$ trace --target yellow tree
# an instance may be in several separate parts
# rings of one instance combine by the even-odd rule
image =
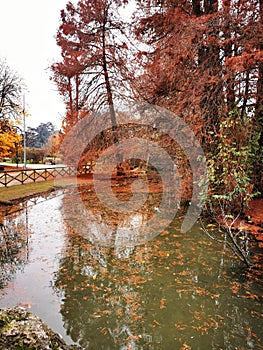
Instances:
[[[15,132],[17,126],[20,122],[22,109],[21,102],[21,93],[24,86],[22,79],[18,76],[16,72],[12,71],[5,61],[0,59],[0,157],[10,157],[19,152],[21,148],[21,141],[22,137]]]
[[[21,143],[22,137],[13,131],[11,130],[6,132],[0,133],[0,158],[7,157],[11,157],[21,150]]]

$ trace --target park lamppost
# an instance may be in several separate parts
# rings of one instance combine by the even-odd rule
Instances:
[[[26,115],[25,108],[25,94],[23,94],[22,108],[23,124],[23,130],[19,127],[17,126],[13,126],[13,128],[20,130],[21,134],[22,136],[23,134],[23,169],[26,170],[26,156],[27,158],[26,151],[26,124],[25,119]],[[15,143],[16,151],[16,161],[18,167],[18,145],[19,144]]]

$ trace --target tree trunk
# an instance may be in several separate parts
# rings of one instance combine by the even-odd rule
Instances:
[[[200,0],[192,0],[192,4],[193,10],[194,15],[199,16],[202,14]]]
[[[115,131],[116,131],[117,126],[116,115],[113,101],[112,90],[108,72],[108,69],[106,53],[106,26],[108,13],[108,9],[107,6],[104,10],[104,20],[102,33],[103,47],[103,70],[106,88],[107,100],[109,108],[113,134],[113,139],[115,144],[119,143],[118,142],[118,137]],[[120,170],[120,164],[123,160],[122,154],[118,153],[116,155],[116,159],[119,164],[117,167],[117,175]]]
[[[76,74],[75,78],[76,90],[75,105],[76,121],[78,121],[79,117],[78,119],[79,115],[78,117],[79,111],[79,74]]]
[[[73,114],[73,110],[74,112],[73,105],[72,91],[71,78],[68,78],[68,83],[69,99],[69,106],[71,117]]]
[[[220,60],[220,48],[214,42],[209,44],[202,44],[199,50],[198,61],[200,74],[207,76],[208,83],[204,83],[200,105],[201,112],[204,117],[205,121],[203,129],[203,140],[209,148],[209,142],[207,142],[209,138],[209,133],[217,130],[219,123],[219,107],[222,103],[222,77],[221,79],[222,70]],[[219,34],[219,20],[214,16],[207,24],[208,35],[205,31],[203,37],[207,35],[214,36],[217,43]],[[204,15],[218,12],[218,4],[213,0],[206,0],[204,3]]]
[[[255,113],[256,121],[256,126],[259,131],[260,135],[259,136],[259,148],[258,163],[256,167],[257,178],[256,183],[257,181],[257,186],[262,196],[263,190],[263,176],[262,163],[261,159],[263,150],[263,64],[261,61],[259,64],[258,70],[257,93]],[[259,17],[260,25],[259,27],[262,28],[263,26],[263,6],[262,1],[259,1],[259,9],[260,13]],[[263,42],[262,40],[259,44],[259,49],[263,51]]]
[[[231,29],[229,24],[231,15],[230,10],[231,1],[229,0],[224,0],[223,2],[224,18],[225,22],[223,25],[222,32],[223,30],[224,39],[227,43],[224,48],[224,54],[226,58],[231,58],[233,55],[233,44],[231,40],[232,35]],[[228,71],[227,76],[226,83],[226,87],[227,111],[228,113],[234,109],[235,105],[235,73],[232,71]]]
[[[107,100],[109,107],[110,115],[112,126],[112,131],[116,130],[117,125],[116,118],[115,108],[114,108],[112,92],[109,76],[108,71],[106,53],[106,25],[108,13],[108,9],[106,6],[104,13],[104,19],[102,35],[103,47],[103,68],[105,83],[106,86]]]

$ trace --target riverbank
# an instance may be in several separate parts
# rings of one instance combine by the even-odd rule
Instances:
[[[263,249],[263,198],[258,198],[256,199],[255,199],[250,202],[245,214],[245,220],[240,223],[242,225],[242,229],[252,234],[259,243],[259,247]]]
[[[257,198],[252,200],[248,203],[247,207],[242,215],[238,216],[234,219],[224,219],[220,218],[216,220],[213,217],[212,220],[218,225],[226,229],[230,229],[234,233],[240,233],[242,236],[242,233],[247,233],[253,237],[257,241],[260,248],[263,248],[263,198]]]
[[[4,309],[0,309],[0,343],[1,349],[24,349],[33,350],[37,349],[42,350],[76,350],[81,348],[74,345],[67,345],[60,335],[56,333],[52,330],[38,317],[29,312],[27,309],[20,307],[13,307],[15,308]]]
[[[28,198],[37,196],[41,194],[46,193],[46,194],[59,188],[63,188],[72,185],[72,178],[68,177],[54,181],[54,179],[45,181],[39,181],[31,183],[26,183],[22,185],[15,185],[7,187],[0,187],[0,206],[12,205],[17,203]],[[85,183],[91,181],[91,177],[77,177],[78,184]]]
[[[8,187],[4,187],[0,188],[0,207],[7,206],[11,206],[16,204],[28,198],[34,197],[43,194],[47,194],[59,188],[70,186],[72,182],[72,178],[64,179],[60,182],[52,180],[44,181],[20,185],[16,185]],[[263,198],[258,198],[251,201],[246,211],[243,219],[237,220],[235,224],[235,228],[238,228],[242,227],[242,230],[248,232],[253,235],[258,242],[260,247],[263,248]],[[92,181],[92,177],[78,177],[78,184],[85,183]],[[123,190],[127,189],[125,185]]]
[[[50,180],[46,181],[42,181],[33,183],[31,183],[20,185],[16,185],[8,187],[4,187],[0,188],[0,205],[11,205],[15,204],[19,201],[23,200],[27,198],[36,196],[42,193],[47,193],[54,190],[55,188],[54,184],[54,180]]]

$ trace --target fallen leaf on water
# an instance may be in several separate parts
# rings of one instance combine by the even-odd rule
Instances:
[[[166,308],[165,304],[166,300],[165,298],[161,298],[160,303],[160,309],[162,309]]]
[[[104,336],[108,334],[108,329],[105,327],[101,329],[101,332]]]
[[[159,326],[162,325],[156,320],[154,320],[153,323]]]
[[[178,322],[174,324],[175,328],[180,331],[183,330],[185,330],[187,326],[187,325],[180,323],[182,322]]]
[[[180,349],[181,350],[191,350],[192,349],[191,346],[187,345],[187,344],[185,341]]]

